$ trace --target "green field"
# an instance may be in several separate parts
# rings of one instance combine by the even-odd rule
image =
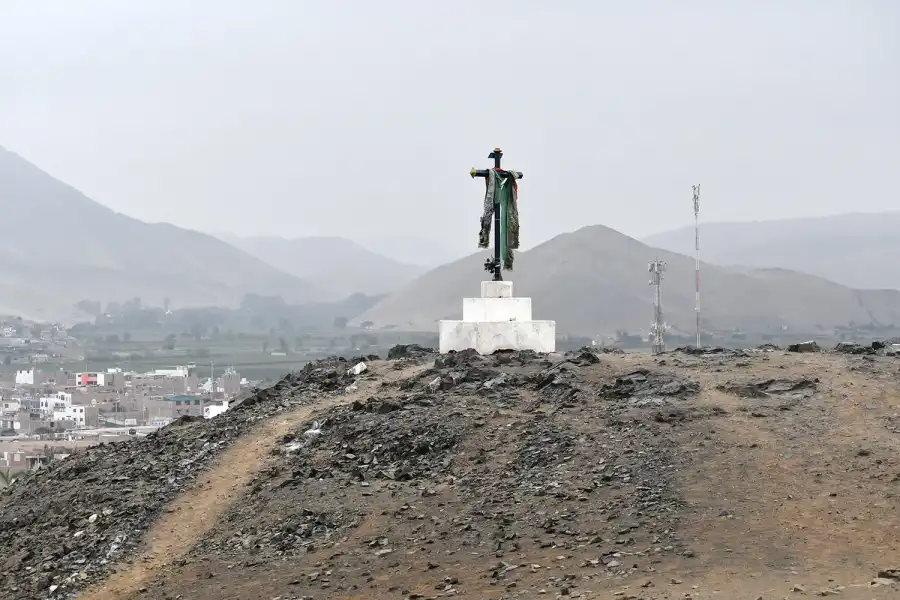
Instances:
[[[300,369],[309,361],[335,355],[348,357],[373,354],[385,356],[389,348],[398,343],[417,343],[433,347],[437,344],[436,335],[408,332],[362,332],[358,330],[336,330],[298,337],[288,341],[284,336],[246,334],[200,339],[183,336],[176,337],[173,344],[166,344],[166,337],[156,332],[129,332],[128,341],[122,341],[123,335],[116,334],[114,339],[110,333],[79,339],[85,356],[84,360],[47,363],[40,368],[50,369],[58,367],[71,371],[104,371],[109,368],[117,367],[127,371],[146,371],[178,365],[195,364],[201,377],[208,376],[211,369],[220,375],[226,367],[233,367],[243,376],[253,380],[278,378],[291,371]],[[17,365],[6,365],[5,370],[14,370]]]

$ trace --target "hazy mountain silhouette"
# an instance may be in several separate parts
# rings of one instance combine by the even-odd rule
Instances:
[[[459,244],[444,243],[440,240],[415,236],[389,235],[371,236],[356,240],[359,244],[372,251],[402,263],[431,268],[456,260],[468,254],[472,249],[461,249]]]
[[[805,218],[739,223],[727,222],[701,223],[701,255],[704,260],[721,265],[742,265],[754,267],[778,267],[796,270],[823,277],[848,286],[865,289],[900,289],[900,263],[895,258],[900,255],[900,211],[870,214],[860,213],[814,218]],[[693,255],[694,249],[694,231],[692,226],[655,234],[643,240],[648,244],[676,252]]]
[[[558,236],[517,256],[515,271],[505,275],[514,282],[516,295],[532,296],[535,318],[555,319],[561,332],[589,335],[615,332],[619,329],[646,330],[652,317],[652,291],[648,284],[647,263],[657,257],[669,264],[663,283],[664,305],[667,322],[679,331],[693,331],[694,307],[694,258],[653,248],[604,226],[592,226]],[[813,331],[819,326],[847,325],[851,320],[860,323],[900,323],[900,291],[859,291],[816,277],[783,269],[731,270],[711,265],[703,265],[703,326],[763,331],[787,326],[791,330]],[[478,253],[430,271],[404,288],[389,296],[358,318],[383,325],[432,330],[440,318],[460,318],[462,297],[479,295],[479,282],[486,278]]]
[[[0,311],[39,319],[64,318],[71,314],[72,304],[80,300],[120,301],[139,296],[146,303],[161,305],[164,298],[170,298],[173,306],[208,305],[236,305],[246,292],[283,296],[289,303],[316,299],[317,293],[310,284],[275,268],[209,235],[163,223],[149,224],[112,211],[49,175],[16,154],[0,147],[0,205],[4,218],[4,231],[0,239]]]
[[[308,281],[323,293],[334,299],[339,299],[356,292],[374,295],[393,291],[408,283],[425,271],[424,267],[402,263],[367,249],[354,241],[338,237],[309,237],[290,239],[275,237],[243,237],[228,235],[221,239],[277,268]]]

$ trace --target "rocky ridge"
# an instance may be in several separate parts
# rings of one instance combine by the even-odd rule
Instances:
[[[835,533],[860,496],[872,501],[872,511],[900,509],[893,493],[900,467],[893,454],[900,417],[891,395],[865,395],[865,413],[854,412],[853,390],[889,390],[898,379],[888,346],[860,352],[843,349],[798,355],[771,347],[744,350],[684,349],[655,358],[585,349],[559,356],[505,351],[486,358],[469,351],[440,356],[427,348],[395,347],[387,363],[374,357],[319,362],[253,394],[217,419],[179,422],[141,440],[98,447],[72,457],[0,494],[0,555],[5,559],[0,598],[68,598],[108,573],[114,561],[139,556],[141,533],[170,508],[170,500],[210,469],[218,455],[272,417],[305,405],[315,410],[271,440],[269,460],[235,492],[219,518],[159,574],[131,590],[139,599],[441,598],[610,597],[640,599],[708,596],[681,584],[741,555],[744,570],[754,569],[753,540],[760,536],[767,571],[795,572],[812,532],[797,546],[790,536],[795,529],[772,520],[776,533],[758,527],[774,518],[789,519],[791,504],[824,488],[834,510],[818,513],[830,543],[860,557],[871,547],[865,591],[897,589],[895,554],[872,536],[896,539],[888,522],[871,531],[861,547],[858,520],[851,533]],[[832,571],[821,590],[855,598],[844,571]],[[853,442],[853,430],[866,414],[875,420],[864,445]],[[778,471],[790,468],[790,495],[778,500]],[[802,595],[811,584],[794,580],[783,591]],[[763,469],[764,478],[753,481],[753,469]],[[722,590],[731,580],[708,583]]]
[[[521,593],[515,582],[518,569],[534,572],[541,566],[517,562],[513,557],[529,551],[555,561],[590,547],[592,554],[579,568],[595,570],[600,577],[626,577],[665,553],[691,554],[676,534],[680,501],[669,484],[680,457],[665,431],[684,419],[701,418],[706,414],[676,407],[699,390],[696,382],[641,369],[602,383],[584,379],[582,368],[598,364],[598,355],[587,349],[554,360],[527,352],[499,353],[487,358],[468,351],[436,357],[434,367],[385,388],[364,401],[333,408],[284,437],[271,468],[259,474],[246,501],[234,506],[219,525],[193,548],[190,561],[213,555],[234,569],[248,569],[316,552],[324,557],[318,569],[294,585],[300,594],[364,592],[380,596],[404,591],[380,584],[376,573],[396,563],[396,557],[414,554],[441,593],[464,593],[485,584],[509,585],[510,597]],[[391,518],[390,532],[368,535],[359,532],[378,509]],[[475,573],[464,574],[447,568],[461,556],[475,557],[483,566]],[[566,577],[549,584],[558,591],[575,589]]]

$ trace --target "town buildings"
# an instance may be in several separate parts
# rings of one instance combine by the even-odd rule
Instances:
[[[249,383],[230,367],[217,379],[201,378],[193,366],[177,366],[143,373],[112,368],[104,371],[68,373],[31,367],[10,373],[4,382],[0,377],[0,468],[16,471],[38,468],[51,460],[63,460],[73,448],[124,439],[140,434],[142,427],[161,427],[184,415],[214,418],[228,410],[231,403]]]
[[[228,409],[228,403],[249,383],[232,368],[228,368],[214,381],[208,377],[201,379],[195,367],[188,365],[157,369],[147,372],[126,372],[119,368],[71,373],[51,370],[45,371],[37,367],[17,369],[7,389],[0,390],[0,435],[59,435],[63,432],[105,427],[150,425],[161,426],[183,415],[204,416],[211,419]]]

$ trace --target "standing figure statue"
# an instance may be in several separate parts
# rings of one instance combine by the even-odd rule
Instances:
[[[495,148],[488,156],[494,159],[494,168],[479,170],[472,168],[470,172],[471,177],[485,177],[486,190],[484,200],[484,210],[481,219],[478,245],[481,249],[489,247],[492,222],[494,230],[494,257],[485,261],[485,270],[492,272],[494,281],[502,281],[501,270],[513,270],[514,256],[513,251],[519,248],[518,186],[517,180],[523,178],[523,174],[517,171],[501,169],[500,164],[502,153],[501,148]]]

